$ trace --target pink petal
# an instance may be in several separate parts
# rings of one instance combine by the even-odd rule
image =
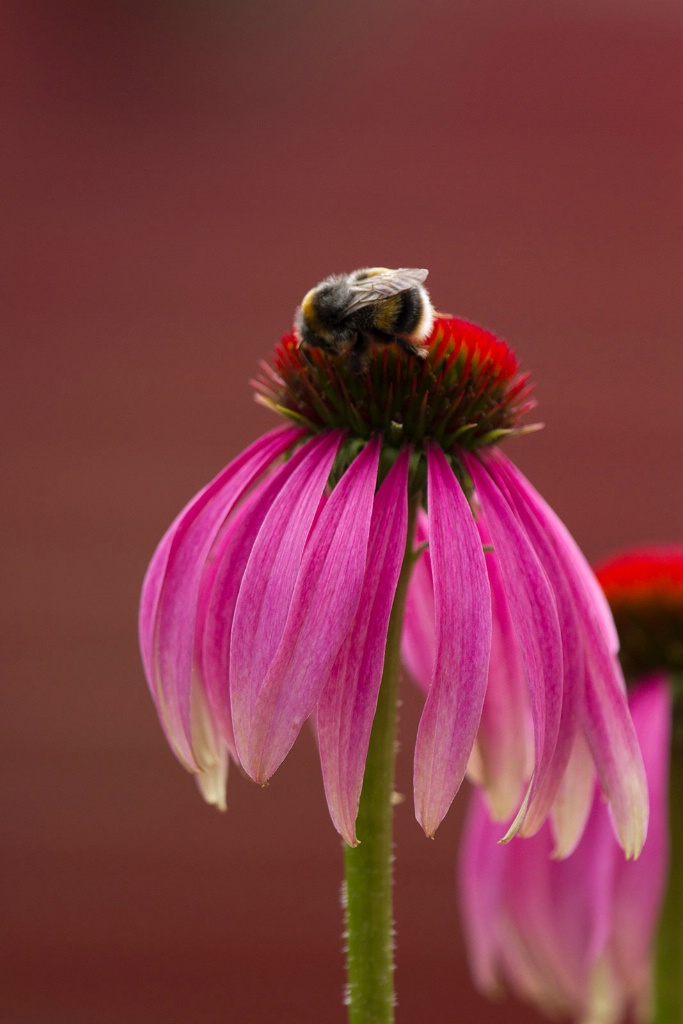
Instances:
[[[585,656],[585,695],[582,724],[597,770],[601,787],[608,801],[617,834],[627,857],[636,856],[642,847],[647,829],[648,805],[646,780],[638,743],[627,705],[623,677],[614,653],[601,604],[594,604],[595,586],[590,568],[563,526],[520,472],[499,451],[495,456],[499,465],[504,465],[509,479],[514,478],[516,488],[525,495],[525,499],[552,544],[569,586],[583,637]]]
[[[436,645],[434,672],[417,734],[414,770],[416,815],[427,835],[432,836],[446,813],[463,779],[481,715],[487,677],[491,640],[491,603],[483,549],[467,499],[441,449],[436,445],[428,445],[429,546],[434,582]]]
[[[551,1013],[582,1020],[621,1020],[629,1006],[646,1007],[653,938],[666,876],[667,776],[671,703],[669,688],[662,677],[655,677],[631,690],[629,701],[647,769],[652,813],[651,829],[639,861],[626,861],[616,841],[604,802],[598,793],[594,797],[585,831],[573,854],[560,861],[551,857],[551,834],[548,825],[531,838],[498,846],[480,794],[476,794],[465,824],[460,868],[464,926],[475,978],[480,985],[489,987],[502,978],[516,991]]]
[[[648,781],[650,812],[648,833],[642,852],[637,860],[627,861],[618,855],[615,880],[614,955],[616,970],[625,990],[640,1003],[647,997],[653,943],[667,876],[668,856],[668,778],[671,720],[671,689],[664,676],[654,676],[635,687],[630,693],[629,704],[635,728],[639,739]]]
[[[627,858],[638,857],[647,833],[648,813],[647,786],[640,753],[623,692],[618,684],[618,671],[615,665],[610,666],[604,657],[596,657],[587,674],[584,729],[595,763],[601,788],[610,805],[610,811],[618,837]]]
[[[605,845],[599,826],[588,831],[583,852],[560,862],[552,858],[552,836],[547,826],[531,838],[502,845],[495,842],[497,831],[489,820],[481,794],[475,793],[465,824],[460,866],[460,886],[463,905],[463,922],[476,983],[491,990],[497,981],[505,982],[523,996],[552,1013],[579,1017],[588,1000],[591,971],[607,940],[611,917],[614,838],[608,833],[610,843]]]
[[[470,967],[475,984],[480,990],[490,995],[496,995],[500,989],[499,967],[501,934],[501,911],[503,907],[503,874],[506,861],[499,844],[499,827],[491,820],[482,794],[476,788],[471,794],[462,834],[458,875],[460,907]]]
[[[273,557],[273,572],[258,590],[259,595],[266,594],[266,587],[279,586],[298,570],[302,549],[322,494],[340,439],[339,435],[324,434],[306,443],[251,493],[215,546],[203,576],[198,617],[201,628],[197,660],[215,718],[233,755],[237,760],[230,701],[231,634],[238,597],[249,591],[251,565],[259,564],[265,546]],[[256,623],[250,622],[246,628],[238,626],[237,635],[247,638],[239,645],[237,661],[247,656],[256,636]],[[294,568],[288,573],[278,561],[277,546],[284,542],[286,554]],[[284,618],[290,599],[281,589]]]
[[[381,441],[374,438],[353,462],[334,489],[323,510],[308,541],[296,582],[282,639],[264,680],[251,680],[247,690],[252,696],[253,712],[248,720],[248,708],[240,708],[241,720],[238,727],[235,703],[233,709],[239,754],[245,769],[257,782],[265,782],[277,768],[294,742],[303,722],[313,710],[356,613],[365,574],[368,541]],[[264,608],[266,619],[272,609]]]
[[[528,808],[521,832],[525,835],[530,835],[537,831],[545,820],[558,792],[558,788],[568,765],[578,727],[583,704],[584,658],[584,642],[572,594],[563,565],[557,556],[553,545],[537,516],[534,505],[529,503],[526,492],[518,486],[516,478],[508,471],[508,464],[493,458],[486,463],[490,474],[517,515],[547,576],[556,603],[562,648],[562,682],[561,715],[557,740],[551,761]],[[582,815],[580,806],[576,818],[566,815],[557,817],[557,825],[563,829],[558,835],[557,855],[566,855],[575,845],[581,833],[589,805],[584,805]]]
[[[509,846],[501,847],[501,855],[505,857],[505,907],[503,912],[509,923],[502,944],[502,965],[505,974],[519,992],[543,1006],[550,1014],[568,1012],[580,997],[585,977],[576,970],[575,953],[583,954],[583,948],[575,949],[569,935],[564,939],[558,921],[561,911],[562,890],[558,893],[553,884],[553,874],[559,865],[551,859],[551,838],[549,829],[545,828],[531,839],[515,839]]]
[[[210,708],[212,718],[233,759],[238,763],[229,699],[229,674],[225,667],[224,645],[229,633],[244,566],[270,501],[281,485],[281,470],[288,468],[300,453],[295,452],[287,462],[254,486],[249,494],[233,512],[213,548],[202,575],[197,609],[195,639],[195,662]],[[265,507],[259,519],[254,510],[260,505]],[[271,494],[270,500],[264,497]]]
[[[527,971],[530,962],[533,966],[534,988],[525,993],[550,1011],[563,1012],[578,1018],[589,1001],[593,968],[608,939],[613,903],[614,841],[609,832],[605,843],[605,831],[594,812],[603,810],[595,803],[584,837],[572,856],[562,860],[552,859],[552,835],[547,825],[531,839],[513,841],[504,851],[507,856],[505,889],[508,913],[516,931],[515,940],[505,945],[506,972],[519,989],[521,980],[512,954],[518,946],[527,951]],[[522,991],[526,979],[522,976]]]
[[[563,777],[560,781],[551,811],[551,827],[555,842],[553,856],[557,858],[565,858],[574,851],[583,834],[594,799],[596,779],[595,766],[584,735],[581,731],[577,731]]]
[[[195,777],[198,786],[205,800],[220,810],[227,810],[226,793],[229,763],[228,748],[218,733],[202,686],[193,683],[191,701],[192,734],[193,748],[198,763],[202,769]]]
[[[404,618],[401,649],[402,659],[412,677],[426,693],[433,675],[435,641],[434,598],[431,562],[428,547],[418,557],[413,569],[409,583]],[[416,550],[428,542],[428,520],[425,512],[421,508],[417,515],[414,544]]]
[[[258,521],[256,535],[246,539],[243,551],[231,556],[222,577],[225,587],[214,590],[215,618],[221,617],[219,657],[214,667],[215,678],[228,680],[237,750],[246,749],[255,701],[282,637],[306,543],[326,486],[342,437],[337,431],[319,435],[307,445],[305,456],[298,464],[283,466],[283,482],[275,496],[268,495],[262,507],[256,510]]]
[[[213,543],[228,515],[258,477],[304,434],[300,429],[282,428],[263,436],[235,459],[182,510],[158,545],[146,574],[142,590],[139,623],[140,646],[147,679],[169,742],[177,756],[191,771],[199,768],[192,746],[191,703],[193,650],[195,642],[195,622],[202,572]]]
[[[349,845],[357,845],[355,827],[368,747],[383,671],[388,625],[406,546],[407,522],[407,491],[410,450],[405,448],[382,484],[375,498],[371,524],[365,577],[357,612],[344,640],[318,704],[317,715],[318,738],[327,802],[335,826]]]
[[[520,803],[526,783],[533,771],[533,736],[525,673],[494,552],[488,550],[485,555],[492,597],[492,635],[490,664],[482,715],[475,747],[479,766],[478,775],[474,776],[475,765],[471,762],[468,768],[468,775],[484,788],[493,819],[500,821],[509,820]],[[482,521],[478,525],[483,544],[488,547],[490,541]]]
[[[492,540],[508,606],[526,671],[535,742],[535,770],[524,802],[506,838],[510,838],[518,831],[552,761],[558,737],[562,706],[562,646],[555,599],[550,585],[527,534],[512,508],[484,465],[475,458],[467,456],[465,462],[473,481],[482,510],[482,516]]]
[[[567,559],[573,563],[575,573],[579,578],[586,591],[600,630],[609,649],[615,654],[619,649],[619,640],[611,611],[604,593],[594,573],[574,539],[562,521],[528,480],[506,456],[498,449],[495,453],[495,459],[500,464],[504,464],[508,471],[524,489],[528,498],[536,509],[559,545],[564,551]]]

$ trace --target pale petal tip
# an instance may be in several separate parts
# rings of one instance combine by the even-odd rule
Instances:
[[[635,860],[640,856],[647,837],[649,813],[649,805],[646,797],[645,800],[634,807],[630,816],[626,821],[617,825],[612,814],[611,815],[616,832],[626,860]]]
[[[221,812],[227,811],[226,789],[226,773],[223,765],[217,764],[207,770],[196,773],[195,778],[198,787],[205,801]]]
[[[440,821],[434,822],[433,817],[428,808],[422,809],[415,803],[415,816],[418,823],[423,830],[427,838],[433,839]]]
[[[422,827],[426,837],[431,840],[434,840],[436,831],[440,823],[440,821],[435,824],[426,824],[422,822],[422,820],[418,819],[420,824]]]

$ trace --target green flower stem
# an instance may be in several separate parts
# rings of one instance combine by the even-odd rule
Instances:
[[[683,729],[674,716],[669,783],[669,813],[670,847],[669,874],[659,926],[655,972],[655,1005],[654,1024],[680,1024],[683,1020]]]
[[[414,561],[412,546],[417,500],[411,500],[406,549],[389,622],[383,674],[369,746],[357,823],[360,844],[353,849],[344,843],[348,998],[350,1024],[394,1024],[394,947],[392,854],[394,776],[397,720],[397,696],[400,665],[400,643],[408,582]]]

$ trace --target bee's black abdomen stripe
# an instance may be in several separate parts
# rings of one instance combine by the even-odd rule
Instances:
[[[419,325],[422,313],[423,306],[420,295],[417,289],[413,288],[405,292],[400,295],[401,302],[400,307],[397,311],[394,322],[393,331],[395,334],[408,335],[412,334]]]

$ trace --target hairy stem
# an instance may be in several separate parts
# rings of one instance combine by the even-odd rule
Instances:
[[[354,848],[344,845],[349,1024],[394,1024],[394,946],[392,852],[394,775],[397,719],[397,695],[400,666],[400,644],[408,582],[414,561],[412,546],[417,500],[412,500],[410,506],[406,549],[389,622],[383,674],[369,746],[357,823],[360,844]]]
[[[653,1024],[679,1024],[683,1019],[683,730],[674,717],[672,736],[669,787],[670,858],[668,880],[659,925],[655,971],[655,1010]]]

